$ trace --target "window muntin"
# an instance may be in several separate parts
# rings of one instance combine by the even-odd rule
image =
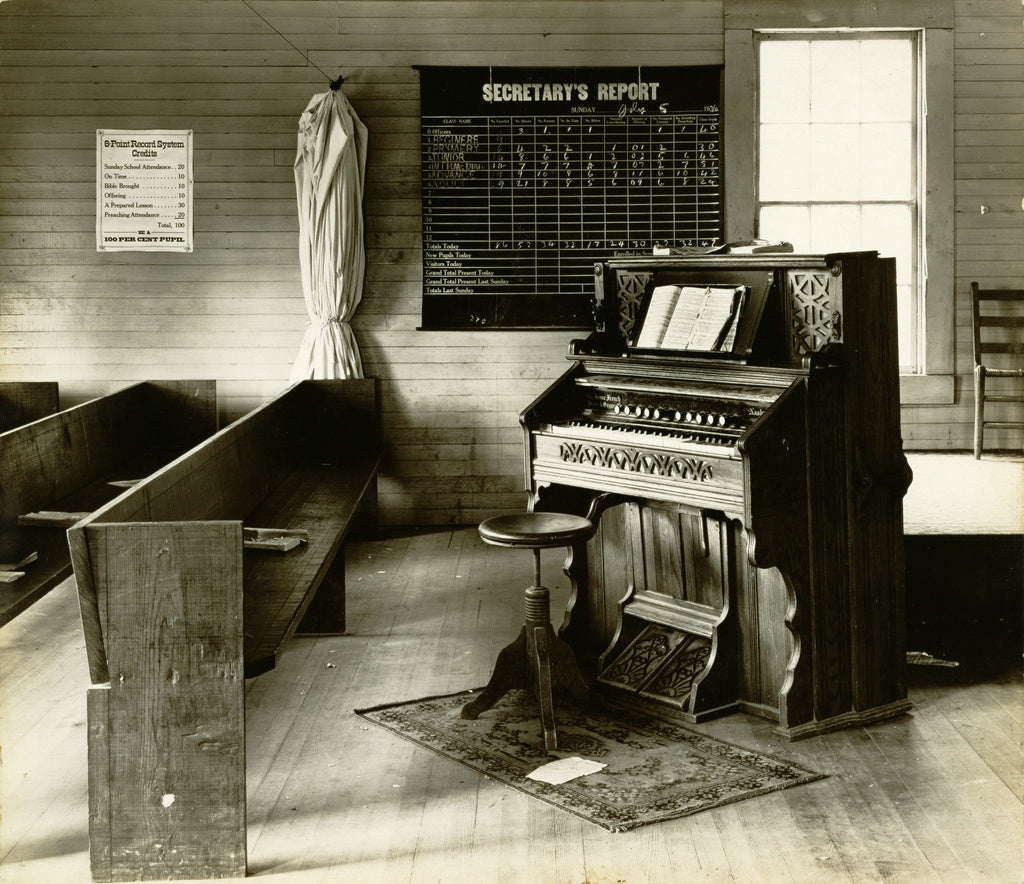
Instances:
[[[760,34],[758,42],[758,113],[757,230],[762,239],[791,241],[799,252],[868,249],[896,257],[900,364],[902,372],[919,372],[922,363],[921,304],[923,289],[920,158],[921,154],[917,33],[911,32],[829,32],[811,35],[805,32]]]

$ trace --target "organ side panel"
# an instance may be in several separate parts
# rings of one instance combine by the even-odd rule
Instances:
[[[855,283],[864,308],[852,313],[845,322],[851,352],[844,396],[848,409],[848,492],[850,501],[846,524],[849,541],[849,572],[851,576],[851,622],[856,625],[853,653],[853,709],[884,713],[887,708],[905,708],[906,609],[903,556],[902,501],[912,477],[901,445],[898,374],[888,368],[897,364],[895,274],[894,259],[883,259],[874,263],[855,262],[849,269],[849,285]]]
[[[738,693],[741,709],[774,720],[779,719],[779,700],[792,650],[792,638],[785,625],[789,596],[783,577],[777,568],[756,568],[747,559],[746,538],[744,532],[737,532],[737,577]]]

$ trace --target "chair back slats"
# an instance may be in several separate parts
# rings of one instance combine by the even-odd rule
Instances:
[[[1024,355],[1024,335],[1015,334],[1013,330],[1024,329],[1024,315],[1014,310],[1017,305],[1024,307],[1024,289],[981,289],[977,282],[971,282],[972,294],[974,353],[975,366],[981,364],[983,354]]]
[[[977,282],[971,282],[975,403],[975,426],[974,441],[975,457],[980,457],[984,449],[985,429],[1011,430],[1024,429],[1024,423],[1018,417],[1019,411],[1012,415],[1000,413],[997,421],[985,415],[985,403],[997,403],[996,411],[1024,401],[1024,360],[1010,357],[1024,357],[1024,289],[982,289]],[[1013,384],[1012,388],[987,389],[986,379],[1001,379],[1003,384]]]
[[[1006,343],[986,342],[982,342],[980,346],[982,354],[1007,354],[1011,355],[1018,354],[1024,354],[1024,343],[1016,342]]]

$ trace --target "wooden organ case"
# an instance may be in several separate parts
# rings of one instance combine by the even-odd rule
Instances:
[[[905,686],[905,599],[902,544],[902,500],[911,479],[900,436],[894,262],[867,251],[821,255],[778,254],[616,259],[595,265],[595,333],[570,345],[570,369],[522,413],[531,509],[574,512],[591,517],[599,526],[592,540],[571,551],[566,566],[573,588],[560,634],[572,644],[583,667],[614,700],[692,722],[739,710],[777,720],[779,732],[793,739],[890,717],[909,710]],[[635,346],[640,314],[660,283],[740,286],[746,295],[730,353],[639,349]]]

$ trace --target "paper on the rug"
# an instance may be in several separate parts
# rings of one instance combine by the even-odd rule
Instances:
[[[574,756],[547,763],[527,774],[527,778],[555,785],[562,784],[578,777],[593,773],[606,767],[606,764]]]

